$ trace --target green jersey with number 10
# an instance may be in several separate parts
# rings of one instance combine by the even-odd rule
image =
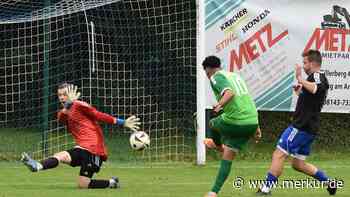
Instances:
[[[234,95],[230,101],[224,105],[222,117],[225,122],[231,124],[245,125],[250,124],[258,124],[258,116],[255,104],[253,100],[249,94],[247,87],[244,81],[238,74],[221,70],[215,73],[210,79],[211,86],[218,102],[221,98],[225,90],[231,90]]]

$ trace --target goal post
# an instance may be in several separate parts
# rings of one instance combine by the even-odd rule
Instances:
[[[206,160],[206,151],[204,143],[205,136],[206,122],[205,112],[206,104],[206,91],[205,93],[206,88],[204,82],[206,77],[201,64],[205,57],[205,41],[204,36],[205,30],[204,26],[205,12],[205,0],[196,0],[197,8],[197,68],[197,74],[196,78],[197,90],[196,89],[197,96],[196,101],[197,99],[197,111],[196,115],[197,121],[197,130],[196,144],[197,150],[197,165],[204,165]]]

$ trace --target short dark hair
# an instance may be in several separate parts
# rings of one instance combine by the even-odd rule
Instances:
[[[70,84],[66,82],[63,83],[58,86],[58,89],[62,89],[66,88],[72,84]]]
[[[219,68],[221,66],[221,62],[219,58],[215,56],[209,56],[207,57],[206,57],[204,61],[202,63],[204,69],[209,68],[207,67],[212,68]]]
[[[307,51],[302,54],[302,57],[307,57],[308,61],[311,62],[315,62],[319,64],[320,66],[322,63],[322,58],[321,53],[317,50],[313,50],[311,49]]]

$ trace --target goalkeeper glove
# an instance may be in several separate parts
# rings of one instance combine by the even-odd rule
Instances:
[[[71,85],[70,84],[67,88],[66,95],[67,93],[67,99],[65,103],[64,104],[64,108],[66,109],[70,109],[70,108],[75,100],[79,99],[80,95],[80,92],[77,92],[77,86]]]
[[[137,118],[135,117],[137,116],[132,116],[126,119],[126,120],[118,118],[117,119],[117,124],[124,127],[128,128],[135,132],[140,129],[139,126],[141,124],[139,120],[141,119]]]

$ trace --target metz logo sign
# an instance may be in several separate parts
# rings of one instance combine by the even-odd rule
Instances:
[[[324,22],[321,22],[321,28],[316,28],[313,33],[306,45],[304,51],[306,51],[312,48],[319,50],[321,49],[325,51],[340,52],[350,52],[350,38],[349,40],[350,32],[350,17],[349,13],[347,9],[336,5],[333,6],[332,14],[324,15],[323,18]]]
[[[274,32],[271,23],[268,23],[259,30],[249,38],[245,41],[239,45],[238,53],[234,48],[230,53],[230,71],[233,71],[235,67],[239,70],[241,69],[243,64],[243,60],[245,60],[245,63],[248,64],[258,58],[261,54],[266,52],[268,49],[273,47],[277,43],[288,35],[288,30],[278,33]]]

